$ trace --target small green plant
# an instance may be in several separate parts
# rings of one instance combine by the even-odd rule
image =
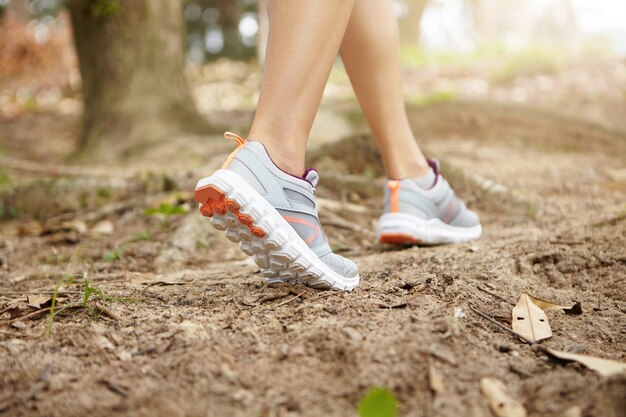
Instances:
[[[48,319],[46,331],[46,335],[51,335],[52,326],[55,316],[67,309],[74,308],[87,308],[90,299],[94,298],[98,298],[103,301],[134,302],[136,299],[124,297],[114,297],[107,294],[99,288],[90,284],[86,273],[82,274],[83,282],[83,289],[81,292],[81,298],[79,302],[67,304],[56,311],[56,304],[59,290],[61,286],[66,285],[70,286],[78,275],[68,275],[64,276],[58,280],[55,286],[52,297],[50,311],[48,315]]]
[[[123,259],[124,250],[124,246],[119,246],[114,249],[109,251],[105,252],[102,257],[102,260],[106,262],[112,262]]]
[[[95,0],[91,6],[91,11],[95,16],[104,17],[113,17],[119,15],[121,11],[121,6],[118,1],[114,0]]]
[[[53,254],[48,256],[45,261],[46,264],[57,265],[63,264],[69,262],[70,258],[62,254],[57,253],[53,253]]]
[[[132,241],[146,240],[150,240],[151,238],[151,234],[150,230],[146,229],[144,229],[140,231],[133,236]]]
[[[74,281],[76,275],[65,275],[58,280],[56,284],[52,295],[50,311],[49,311],[47,324],[46,329],[46,334],[48,337],[51,333],[53,320],[55,316],[64,310],[70,307],[70,305],[65,306],[58,310],[59,311],[55,310],[59,290],[61,286],[65,284],[70,286]]]
[[[143,213],[147,216],[161,215],[168,216],[184,214],[187,214],[187,210],[184,207],[176,205],[172,205],[167,203],[162,203],[159,207],[155,207],[146,209]]]
[[[385,388],[373,387],[368,390],[368,391],[361,400],[358,405],[358,412],[360,417],[397,417],[397,404],[396,399],[393,393]]]

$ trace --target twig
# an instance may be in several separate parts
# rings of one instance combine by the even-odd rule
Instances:
[[[408,306],[408,303],[406,302],[402,302],[400,303],[391,305],[387,305],[383,303],[378,303],[378,307],[382,309],[397,309],[404,308]]]
[[[0,311],[0,315],[4,314],[6,312],[15,308],[18,308],[14,305],[10,306],[8,306],[5,308],[1,310]]]
[[[0,296],[12,296],[27,295],[25,296],[32,295],[53,295],[55,291],[49,290],[43,290],[39,291],[28,291],[20,292],[16,291],[10,292],[0,292]],[[82,293],[79,291],[59,291],[56,296],[69,295],[76,295]]]
[[[305,291],[302,292],[278,304],[277,307],[279,307],[283,305],[287,304],[292,301],[300,297],[307,292]]]
[[[51,175],[66,176],[91,177],[98,178],[122,178],[126,179],[132,177],[127,173],[114,175],[108,170],[100,172],[92,169],[87,169],[80,167],[37,162],[9,157],[2,157],[0,160],[0,166],[11,169],[22,171],[47,174]]]
[[[27,314],[23,316],[17,317],[4,322],[5,324],[10,325],[14,322],[26,319],[33,319],[46,314],[50,312],[51,308],[52,307],[49,307]],[[55,315],[61,311],[67,309],[81,308],[84,307],[80,304],[68,304],[70,305],[63,306],[62,309],[55,312]]]
[[[554,244],[571,245],[569,246],[581,245],[585,243],[584,241],[578,240],[550,240],[549,243]]]
[[[50,312],[51,308],[47,307],[48,308],[41,309],[25,315],[11,319],[5,322],[8,326],[15,322],[20,320],[37,318],[38,317],[42,315],[44,315]]]
[[[512,305],[513,306],[516,304],[514,303],[504,297],[481,286],[480,286],[475,287],[479,290],[484,292],[500,300]]]
[[[106,385],[109,390],[123,397],[128,397],[128,392],[122,388],[110,381],[102,378],[101,382]]]
[[[489,271],[489,273],[492,273],[499,269],[507,263],[504,262],[496,266]]]
[[[488,315],[476,309],[470,305],[469,309],[484,319],[490,322],[495,325],[499,328],[522,340],[530,345],[534,345],[534,342],[515,332],[511,329],[503,325]]]
[[[374,212],[372,209],[365,206],[352,203],[342,203],[334,200],[323,198],[317,198],[316,201],[318,208],[329,209],[327,210],[338,212],[336,211],[342,212],[349,211],[358,214],[366,214]]]
[[[261,297],[258,301],[259,304],[272,301],[283,298],[289,295],[290,293],[288,292],[286,293],[278,294],[274,294],[268,295]]]
[[[13,332],[0,331],[0,335],[11,336],[9,337],[18,338],[22,338],[33,339],[41,337],[41,336],[45,333],[41,332],[37,334],[17,333]]]
[[[121,321],[122,317],[118,314],[110,309],[100,304],[96,303],[95,303],[94,307],[97,311],[106,316],[112,319],[117,321]]]
[[[352,223],[346,220],[339,215],[330,211],[326,211],[323,215],[324,218],[323,223],[326,225],[351,230],[360,233],[366,232],[366,229],[358,225]]]

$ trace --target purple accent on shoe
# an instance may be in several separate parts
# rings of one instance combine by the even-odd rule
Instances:
[[[313,187],[316,187],[319,177],[318,171],[314,168],[309,168],[305,170],[305,171],[302,178],[309,182]],[[313,174],[309,180],[309,174],[311,174],[312,172]]]
[[[439,163],[437,160],[433,159],[427,159],[428,164],[431,168],[433,171],[435,175],[435,180],[431,187],[430,186],[431,189],[437,184],[438,178],[440,174],[440,168]]]

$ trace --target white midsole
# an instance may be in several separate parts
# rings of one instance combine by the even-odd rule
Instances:
[[[462,242],[478,239],[482,233],[482,226],[479,224],[472,227],[456,227],[445,223],[437,218],[425,220],[413,215],[402,213],[385,213],[379,220],[377,231],[377,238],[379,239],[384,235],[407,235],[420,242],[426,244],[436,244]]]
[[[326,287],[334,289],[351,290],[359,284],[359,275],[352,277],[345,277],[338,274],[321,261],[283,217],[278,212],[239,175],[231,171],[220,169],[210,176],[202,179],[197,183],[196,190],[210,185],[215,185],[229,198],[236,201],[240,208],[240,212],[248,215],[252,218],[254,225],[264,230],[267,235],[262,238],[247,236],[241,239],[240,245],[244,248],[248,241],[270,247],[267,252],[269,257],[282,260],[286,259],[299,268],[293,281],[299,282],[320,288]],[[215,215],[215,221],[219,222],[224,216]],[[268,263],[273,263],[271,258]],[[272,270],[271,265],[267,269]]]

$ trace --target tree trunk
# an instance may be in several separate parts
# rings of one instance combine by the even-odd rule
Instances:
[[[112,159],[138,151],[156,141],[179,135],[208,132],[209,128],[208,122],[198,114],[184,76],[184,21],[182,13],[182,1],[134,0],[100,1],[82,0],[67,0],[67,6],[70,11],[82,79],[82,88],[85,106],[80,154],[96,153],[101,157]]]

